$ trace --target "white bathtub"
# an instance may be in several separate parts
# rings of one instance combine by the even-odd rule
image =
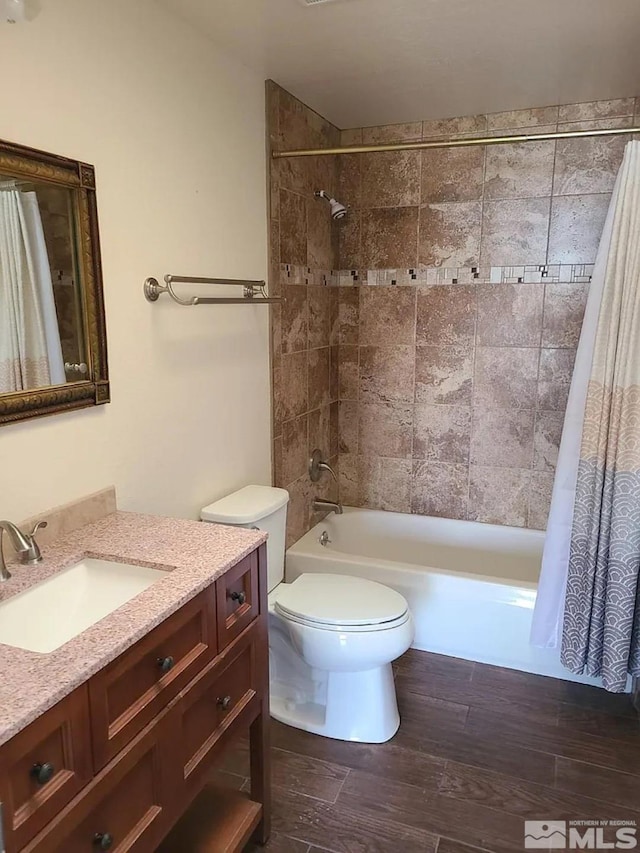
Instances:
[[[286,558],[286,581],[291,582],[304,572],[337,573],[369,578],[393,588],[405,596],[413,613],[416,629],[414,648],[589,684],[598,684],[598,680],[573,675],[561,667],[557,651],[530,646],[529,637],[544,540],[544,532],[464,521],[345,507],[343,516],[332,514],[312,529],[288,550]],[[331,542],[324,547],[319,541],[322,531],[327,531]]]

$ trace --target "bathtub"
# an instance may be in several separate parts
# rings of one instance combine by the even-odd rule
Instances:
[[[529,638],[545,534],[539,531],[448,519],[345,507],[343,516],[332,514],[313,528],[286,552],[286,581],[291,582],[304,572],[338,573],[368,578],[387,585],[405,596],[413,613],[416,631],[413,648],[588,684],[599,684],[599,680],[571,674],[561,666],[557,650],[536,648],[530,645]],[[320,536],[326,530],[330,543],[321,545]]]

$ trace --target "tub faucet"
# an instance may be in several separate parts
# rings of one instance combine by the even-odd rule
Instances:
[[[0,521],[0,582],[10,579],[11,575],[7,568],[3,551],[3,536],[5,529],[8,534],[16,551],[17,551],[23,564],[34,564],[40,562],[42,559],[41,551],[35,539],[35,533],[41,528],[47,526],[47,521],[41,521],[37,522],[32,531],[28,534],[23,533],[16,525],[9,521],[5,520]]]
[[[325,511],[334,512],[337,514],[343,514],[343,506],[338,502],[334,502],[320,498],[315,498],[312,507],[315,513]]]

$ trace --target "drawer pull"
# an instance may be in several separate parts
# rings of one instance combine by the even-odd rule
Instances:
[[[157,659],[157,663],[162,673],[165,674],[169,672],[173,668],[174,664],[174,659],[171,655],[166,657],[161,657]]]
[[[105,851],[110,849],[113,844],[113,836],[108,833],[95,833],[93,840],[93,846],[99,850]]]
[[[228,711],[231,706],[232,700],[231,696],[224,696],[226,697],[221,697],[217,699],[217,703],[223,711]]]
[[[39,785],[43,785],[50,781],[54,775],[55,769],[53,765],[49,763],[37,763],[30,769],[30,774],[36,781]]]
[[[233,601],[237,601],[239,605],[245,604],[246,600],[246,595],[244,591],[239,592],[231,592],[230,597]]]

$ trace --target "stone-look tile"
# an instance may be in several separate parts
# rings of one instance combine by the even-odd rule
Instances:
[[[573,371],[576,353],[574,349],[542,349],[540,353],[540,364],[537,394],[537,405],[539,409],[564,412],[566,407]]]
[[[361,179],[360,204],[362,208],[401,207],[414,206],[419,203],[421,161],[419,152],[395,152],[375,153],[364,156],[361,161]]]
[[[546,262],[550,204],[547,198],[492,201],[484,203],[481,250],[481,265],[492,266],[532,264],[542,264]]]
[[[280,249],[280,230],[279,221],[271,220],[270,227],[269,254],[269,277],[268,288],[270,295],[274,296],[281,295]]]
[[[360,287],[341,287],[335,289],[338,290],[339,308],[339,317],[338,344],[357,345],[359,342],[359,309]]]
[[[515,469],[491,467],[484,467],[472,465],[470,469],[469,509],[468,519],[482,522],[520,527],[526,526],[528,515],[528,504],[531,476],[530,471]]]
[[[332,292],[338,289],[321,286],[307,286],[306,290],[308,295],[308,344],[309,348],[314,348],[328,346],[331,341],[331,306]]]
[[[281,263],[307,265],[307,241],[306,204],[304,198],[291,192],[280,189],[280,255]]]
[[[531,474],[531,481],[529,495],[528,517],[527,526],[530,528],[543,530],[546,529],[553,487],[554,477],[552,473],[533,471]]]
[[[326,405],[331,401],[330,392],[330,347],[309,350],[308,357],[308,400],[309,410],[322,407]]]
[[[418,220],[418,207],[403,207],[363,211],[361,223],[361,267],[369,269],[384,268],[414,268],[417,264]]]
[[[589,139],[568,139],[558,140],[553,191],[554,195],[562,195],[606,193],[612,192],[628,138],[621,136]]]
[[[283,457],[282,438],[281,436],[276,436],[273,441],[272,454],[273,478],[273,485],[277,487],[284,487],[286,484],[283,479],[282,466]]]
[[[339,398],[339,382],[340,360],[339,348],[336,344],[330,347],[329,385],[329,392],[330,402],[337,402]]]
[[[359,395],[359,350],[358,346],[342,345],[339,348],[339,400],[357,400]]]
[[[337,159],[338,179],[338,198],[345,204],[352,208],[359,208],[361,198],[360,194],[361,182],[361,175],[362,155],[352,154],[354,155],[338,155]]]
[[[536,415],[534,442],[534,469],[541,471],[553,472],[556,466],[564,419],[564,412],[538,411]]]
[[[479,264],[482,221],[482,202],[456,202],[423,205],[420,209],[419,248],[418,260],[421,266],[440,266],[449,267],[472,266]]]
[[[413,402],[414,391],[415,348],[411,346],[360,346],[360,375],[359,400],[366,402]]]
[[[270,322],[271,344],[271,349],[272,367],[280,367],[280,358],[282,354],[282,314],[283,308],[282,304],[274,304],[270,306]]]
[[[448,464],[417,461],[413,463],[411,509],[412,513],[433,516],[466,519],[468,510],[468,466],[463,464]]]
[[[543,314],[544,284],[500,284],[479,286],[477,293],[477,344],[481,346],[539,346],[541,337]]]
[[[457,202],[481,200],[483,195],[483,184],[485,149],[481,146],[472,148],[437,149],[422,151],[421,202]]]
[[[311,490],[311,483],[307,475],[287,485],[287,489],[290,498],[287,510],[287,524],[286,547],[288,548],[304,535],[309,528],[312,495]]]
[[[471,464],[483,466],[499,466],[509,468],[530,468],[532,463],[534,438],[534,412],[530,410],[521,410],[487,409],[483,407],[476,407],[473,413],[473,422],[471,442]]]
[[[340,142],[340,146],[345,146],[361,144],[363,139],[363,128],[352,128],[350,129],[344,129],[341,131]]]
[[[417,345],[439,346],[466,345],[473,344],[475,335],[476,301],[475,286],[448,285],[440,286],[418,287],[416,341]]]
[[[554,170],[555,141],[545,141],[536,143],[491,146],[487,149],[484,194],[484,199],[540,198],[551,195]]]
[[[610,193],[553,197],[552,201],[549,240],[548,263],[553,264],[589,264],[595,261],[600,240],[610,201]]]
[[[306,349],[308,345],[308,287],[299,285],[285,285],[283,289],[284,300],[282,304],[281,333],[283,353],[291,353]]]
[[[433,119],[423,121],[422,133],[425,140],[432,139],[455,137],[476,136],[482,135],[486,132],[487,126],[487,116],[483,114],[477,115],[451,118],[445,119]]]
[[[358,403],[354,401],[339,401],[339,453],[357,454],[358,450]]]
[[[476,354],[474,381],[474,405],[489,408],[514,409],[531,409],[535,407],[539,352],[538,348],[495,347],[477,347]]]
[[[361,140],[363,144],[384,144],[393,142],[416,141],[421,139],[422,131],[422,122],[409,122],[389,125],[366,127],[362,128],[362,133]]]
[[[360,345],[380,345],[390,344],[395,345],[414,344],[416,319],[416,287],[383,286],[355,288],[360,292],[359,314],[360,318]]]
[[[578,345],[587,299],[589,285],[582,283],[559,283],[551,282],[545,285],[544,314],[544,320],[542,336],[542,347],[557,347],[574,348]]]
[[[515,110],[491,114],[487,115],[487,130],[501,129],[530,128],[542,125],[554,125],[558,120],[558,106],[547,107],[519,110]]]
[[[361,246],[362,229],[361,214],[359,210],[350,210],[346,216],[337,223],[338,239],[338,265],[340,269],[359,269],[363,266]]]
[[[591,102],[586,102],[577,104],[565,105],[559,107],[559,122],[567,122],[605,118],[620,116],[633,115],[634,109],[634,98],[623,98],[621,99],[606,100]]]
[[[389,458],[380,458],[358,457],[358,490],[360,505],[368,508],[399,512],[410,512],[411,478],[412,464],[410,460]]]
[[[460,405],[470,405],[472,398],[474,352],[470,346],[418,346],[416,351],[415,399],[417,403]]]
[[[278,381],[274,370],[275,402],[276,422],[284,422],[305,413],[308,409],[307,375],[308,357],[307,351],[288,354],[283,354],[281,361],[281,374]]]
[[[307,414],[282,423],[282,479],[285,485],[292,482],[305,474],[308,462],[308,421]]]
[[[358,446],[360,454],[366,456],[381,456],[397,458],[409,458],[411,454],[413,422],[413,407],[412,403],[392,402],[383,402],[367,403],[361,402],[359,406],[359,419]]]
[[[308,419],[308,443],[306,448],[304,469],[303,473],[307,471],[308,461],[313,450],[318,449],[322,450],[323,459],[327,459],[332,455],[331,426],[331,406],[327,405],[309,412]]]
[[[339,480],[339,493],[341,503],[346,506],[358,506],[360,497],[359,490],[358,458],[355,454],[349,453],[340,453]]]
[[[329,306],[328,310],[329,316],[329,341],[330,345],[338,345],[340,341],[339,338],[340,327],[339,306],[339,298],[340,290],[345,288],[331,287],[327,288],[329,295]]]
[[[468,407],[416,404],[414,414],[413,458],[450,463],[468,463],[471,431],[471,411]]]
[[[320,199],[311,198],[307,199],[307,259],[306,263],[309,267],[323,269],[333,269],[336,261],[333,249],[332,228],[332,222],[327,203]]]
[[[339,451],[339,402],[336,400],[330,404],[329,411],[329,455],[333,458],[338,457]]]

